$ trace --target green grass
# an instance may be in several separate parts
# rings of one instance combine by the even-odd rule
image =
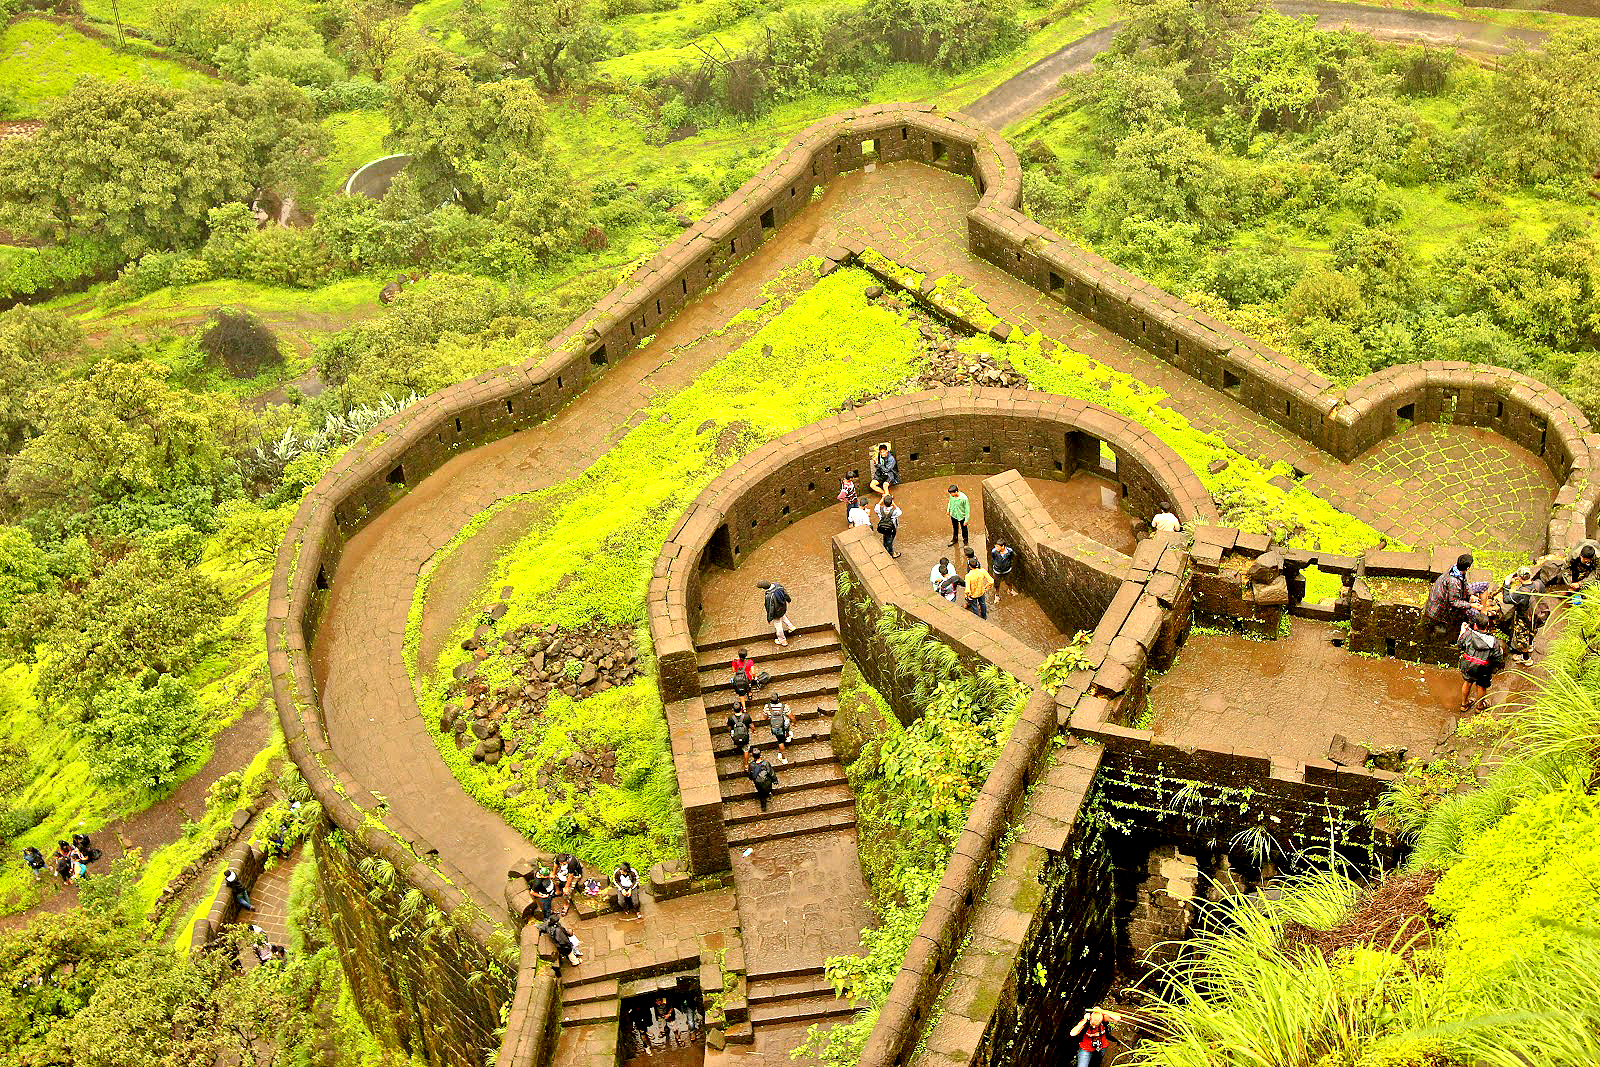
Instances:
[[[381,283],[361,276],[346,278],[312,289],[273,286],[231,279],[213,280],[192,285],[163,288],[138,299],[108,309],[97,306],[91,295],[59,298],[47,305],[71,313],[85,327],[114,320],[157,321],[165,316],[190,315],[223,306],[246,307],[259,313],[305,313],[335,315],[375,311]]]
[[[20,115],[40,115],[47,101],[67,93],[79,77],[94,77],[112,81],[145,81],[190,88],[210,83],[214,80],[179,63],[135,51],[139,44],[132,39],[126,51],[88,36],[72,28],[40,19],[24,17],[8,25],[0,35],[0,70],[4,71],[3,85],[15,96]]]
[[[345,182],[354,171],[365,164],[390,153],[384,142],[390,131],[388,119],[381,111],[360,110],[339,113],[323,118],[321,125],[333,141],[322,165],[322,172],[315,191],[316,199],[341,194]]]

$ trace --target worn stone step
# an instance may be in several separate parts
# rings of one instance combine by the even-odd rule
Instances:
[[[620,1010],[620,998],[614,996],[610,998],[569,1005],[564,1003],[562,1010],[562,1026],[577,1026],[618,1021]]]
[[[842,768],[836,763],[816,762],[801,766],[780,764],[773,759],[773,765],[779,776],[782,790],[791,794],[843,785],[848,790],[848,782]],[[745,800],[754,801],[755,793],[753,781],[743,775],[722,781],[721,790],[725,804]]]
[[[747,1021],[729,1025],[724,1029],[725,1038],[728,1044],[749,1045],[753,1044],[755,1039],[755,1032],[751,1023]]]
[[[775,796],[772,807],[763,815],[753,801],[748,802],[749,810],[755,814],[755,819],[745,819],[726,825],[730,849],[741,848],[754,843],[806,834],[823,833],[854,828],[856,819],[853,801],[822,805],[798,805],[786,811],[777,809]],[[795,799],[805,799],[803,793]]]
[[[773,700],[790,704],[792,713],[797,717],[803,712],[817,710],[803,705],[818,704],[825,706],[830,713],[836,707],[840,683],[840,671],[836,668],[826,673],[800,679],[775,679],[758,694],[751,694],[752,716],[760,705]],[[739,703],[731,688],[703,694],[708,717],[725,721],[727,714]]]
[[[831,982],[827,980],[822,967],[798,969],[796,974],[750,980],[748,999],[752,1012],[761,1005],[808,999],[831,999],[837,996]]]
[[[764,699],[771,688],[780,681],[811,678],[840,671],[843,660],[835,649],[772,663],[757,658],[757,672],[766,671],[770,676],[768,683],[752,690],[752,699]],[[700,667],[699,683],[703,694],[733,693],[731,666],[726,662]]]
[[[802,727],[825,719],[830,720],[835,709],[831,706],[796,707],[793,703],[788,701],[790,718],[797,736]],[[707,713],[714,741],[722,741],[729,734],[727,720],[734,707],[730,704]],[[751,702],[750,711],[753,722],[752,734],[766,733],[770,738],[770,730],[763,703]]]
[[[854,1014],[857,1009],[846,999],[834,996],[830,987],[826,994],[801,999],[787,1000],[751,1006],[750,1021],[754,1026],[799,1022],[812,1022]]]
[[[619,982],[613,978],[604,978],[573,985],[564,985],[562,989],[562,1001],[564,1007],[619,997],[620,993]]]
[[[854,809],[855,797],[841,775],[835,782],[811,788],[788,789],[781,765],[778,769],[779,785],[769,801],[767,810],[762,812],[752,790],[748,798],[725,801],[723,807],[724,824],[731,828],[765,819],[811,811],[827,811],[841,808]]]
[[[697,654],[724,656],[731,659],[731,654],[742,646],[757,648],[763,644],[774,652],[781,651],[781,647],[774,644],[774,632],[769,628],[758,633],[701,643],[697,642]],[[837,641],[837,634],[832,623],[825,622],[800,625],[789,637],[789,648],[804,647],[829,641]]]
[[[797,769],[823,763],[836,762],[832,744],[830,724],[822,723],[808,733],[796,728],[791,741],[787,746],[788,768]],[[728,742],[716,749],[718,775],[723,780],[744,778],[742,757]],[[765,756],[775,754],[777,750],[769,731],[756,730],[753,735],[758,748],[762,749]],[[781,771],[784,765],[778,765]]]
[[[739,647],[743,647],[749,650],[759,670],[766,670],[775,675],[788,672],[789,665],[811,658],[831,656],[842,659],[842,647],[836,632],[829,628],[826,632],[791,638],[789,645],[784,647],[775,646],[769,637],[764,643],[751,642],[745,645],[736,645],[731,648],[697,652],[697,664],[701,673],[724,671],[731,674],[731,663]]]

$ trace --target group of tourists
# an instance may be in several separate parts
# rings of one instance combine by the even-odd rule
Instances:
[[[51,872],[64,885],[72,885],[89,876],[89,866],[99,860],[102,854],[85,834],[73,834],[70,841],[59,839],[55,852],[47,858],[38,848],[31,846],[25,847],[22,852],[23,861],[36,881]]]
[[[574,854],[563,853],[555,856],[550,865],[541,865],[529,882],[538,919],[537,929],[551,940],[557,951],[558,962],[579,965],[583,958],[581,939],[565,922],[579,894],[591,897],[603,895],[607,887],[596,879],[586,879],[583,864]],[[610,885],[623,921],[642,920],[642,877],[629,862],[623,861],[611,872]]]
[[[778,784],[777,774],[772,764],[752,742],[752,731],[755,721],[750,711],[750,696],[754,689],[765,685],[769,677],[766,672],[757,673],[755,664],[747,648],[741,647],[731,664],[732,672],[731,684],[738,702],[728,716],[727,725],[731,742],[741,757],[744,774],[752,780],[761,811],[765,811],[771,796]],[[775,698],[766,701],[762,709],[765,721],[778,751],[777,761],[787,765],[787,747],[793,738],[793,718],[788,704]],[[772,583],[762,583],[770,587],[782,589]]]
[[[1586,587],[1600,570],[1600,554],[1594,541],[1586,541],[1570,554],[1552,554],[1517,570],[1500,582],[1469,580],[1468,573],[1476,561],[1470,553],[1460,555],[1453,566],[1433,583],[1423,611],[1437,635],[1452,639],[1459,650],[1462,681],[1460,714],[1485,709],[1494,677],[1513,653],[1528,659],[1533,638],[1550,611],[1550,598],[1565,598]]]
[[[671,1048],[684,1048],[703,1037],[704,1015],[699,996],[691,992],[675,992],[658,994],[653,1003],[644,1003],[627,1011],[626,1022],[632,1054],[648,1056],[663,1052]]]
[[[1011,578],[1016,564],[1016,552],[997,537],[990,542],[988,568],[970,544],[971,501],[956,483],[947,488],[947,512],[951,525],[950,547],[963,546],[962,570],[957,571],[949,557],[942,557],[930,573],[930,582],[938,594],[954,604],[960,599],[965,609],[987,620],[991,593],[996,604],[1000,599],[1000,586]],[[889,443],[877,444],[868,487],[880,497],[869,513],[861,499],[858,486],[859,470],[852,470],[842,477],[837,499],[843,503],[847,527],[874,526],[886,551],[892,558],[901,558],[894,545],[905,513],[894,501],[893,491],[900,482],[898,462]],[[774,617],[769,603],[769,622]]]

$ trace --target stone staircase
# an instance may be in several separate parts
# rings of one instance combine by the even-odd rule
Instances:
[[[749,1020],[754,1027],[769,1024],[811,1023],[850,1015],[856,1010],[849,1001],[838,997],[819,965],[749,975],[748,992]]]
[[[834,756],[831,741],[832,714],[838,702],[842,654],[837,633],[830,624],[804,626],[791,637],[788,648],[776,648],[768,635],[714,642],[699,648],[700,681],[717,761],[729,847],[740,850],[759,842],[855,826],[854,798],[843,769]],[[739,647],[749,647],[759,670],[771,674],[769,683],[751,695],[752,739],[777,769],[779,783],[766,812],[760,811],[753,784],[744,774],[742,761],[729,736],[726,720],[738,701],[730,686],[731,661]],[[775,698],[789,705],[794,736],[787,748],[788,764],[781,764],[760,706]]]

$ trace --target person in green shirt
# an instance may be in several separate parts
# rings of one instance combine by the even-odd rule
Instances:
[[[952,525],[952,539],[949,546],[956,546],[958,539],[964,545],[970,544],[968,525],[971,510],[969,498],[953,483],[948,489],[949,497],[947,509]]]

